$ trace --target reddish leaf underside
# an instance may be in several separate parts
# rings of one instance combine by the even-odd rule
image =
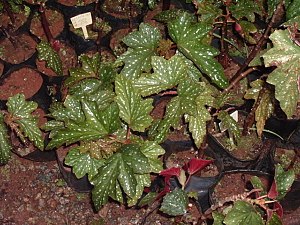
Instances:
[[[268,195],[268,197],[272,199],[276,199],[276,198],[278,195],[277,187],[275,179],[274,179],[270,189],[267,195]]]
[[[165,177],[177,176],[178,178],[180,175],[180,168],[176,167],[171,167],[173,168],[169,168],[161,171],[160,174],[161,175]]]
[[[184,165],[183,169],[187,171],[190,175],[192,175],[206,167],[208,165],[212,163],[213,161],[214,160],[210,160],[198,159],[194,158],[192,159],[191,159],[188,163]]]

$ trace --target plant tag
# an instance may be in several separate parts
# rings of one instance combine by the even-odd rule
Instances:
[[[81,28],[84,34],[84,38],[86,39],[88,38],[88,34],[86,26],[92,24],[92,19],[91,12],[87,12],[87,13],[80,14],[71,18],[71,21],[75,29],[80,28]]]

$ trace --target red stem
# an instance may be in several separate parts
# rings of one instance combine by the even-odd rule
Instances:
[[[42,3],[42,5],[40,5],[40,9],[39,9],[41,16],[41,20],[42,26],[47,38],[47,39],[51,44],[54,40],[54,39],[49,27],[49,24],[46,17],[45,11],[45,7]]]

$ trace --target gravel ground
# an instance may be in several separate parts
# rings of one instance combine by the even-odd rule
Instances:
[[[94,212],[92,207],[91,198],[89,193],[77,193],[67,186],[60,173],[56,162],[36,162],[25,160],[14,155],[7,165],[0,167],[0,225],[7,225],[66,225],[134,225],[139,223],[144,215],[145,211],[144,209],[137,210],[132,208],[130,209],[113,202],[109,203],[98,212]],[[147,219],[145,225],[161,225],[184,224],[195,224],[196,219],[194,215],[188,213],[185,217],[177,218],[167,218],[158,213],[154,212]]]

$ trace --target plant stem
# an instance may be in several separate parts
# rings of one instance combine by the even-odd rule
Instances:
[[[40,10],[41,17],[41,21],[43,29],[46,35],[47,39],[50,43],[52,43],[54,39],[49,27],[49,23],[48,23],[45,12],[45,6],[46,5],[42,4],[40,6],[39,12]]]
[[[247,76],[247,75],[256,70],[258,69],[256,67],[252,67],[250,68],[244,72],[242,73],[232,81],[228,87],[221,92],[225,93],[227,92],[231,89],[241,80]]]
[[[234,47],[240,52],[242,53],[239,49],[237,45],[228,39],[227,38],[223,38],[224,41],[228,43]],[[221,39],[222,38],[221,35],[214,33],[213,32],[213,36]]]
[[[278,15],[279,15],[281,10],[283,6],[283,2],[285,1],[281,1],[277,6],[277,7],[274,13],[273,14],[271,19],[267,26],[267,27],[263,35],[258,42],[254,49],[253,49],[244,63],[232,78],[233,81],[238,79],[238,78],[248,66],[250,62],[254,59],[257,54],[261,49],[268,39],[270,34],[270,32],[274,25]]]
[[[130,138],[130,128],[131,127],[127,126],[126,139],[127,140],[131,139]]]

